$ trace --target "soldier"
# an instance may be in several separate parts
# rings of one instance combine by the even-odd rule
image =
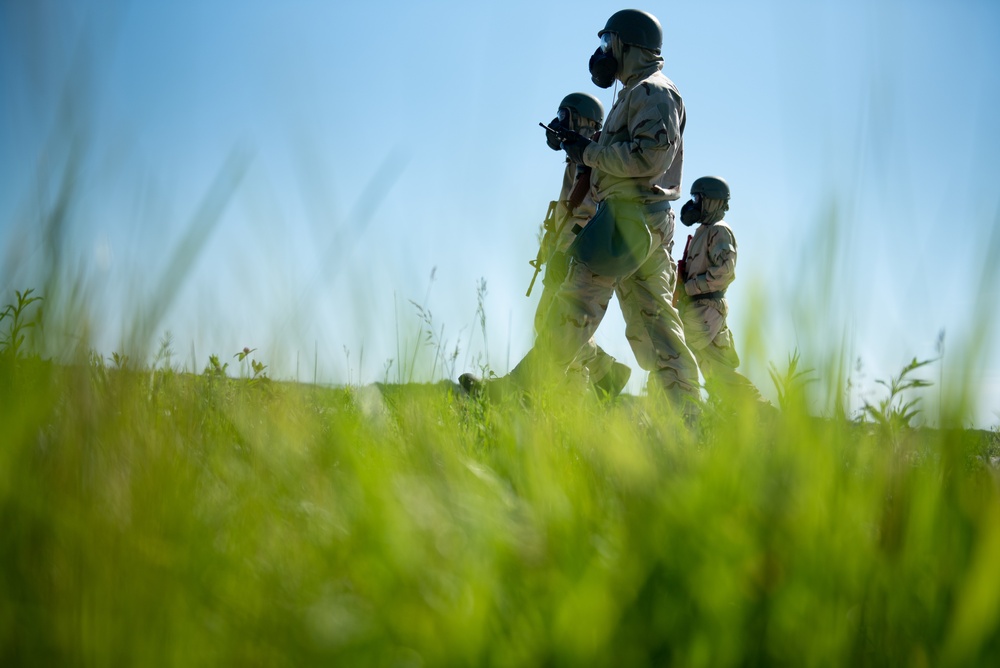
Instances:
[[[568,248],[577,236],[572,230],[583,228],[596,210],[590,187],[591,168],[572,161],[567,157],[562,188],[555,212],[556,228],[545,231],[542,253],[548,256],[543,279],[543,288],[534,319],[536,335],[540,330],[558,289],[567,277],[569,266]],[[631,374],[631,368],[618,362],[595,343],[592,337],[584,346],[574,363],[578,367],[586,367],[590,380],[600,396],[613,398],[622,392]],[[561,100],[557,117],[550,122],[550,127],[568,130],[589,138],[599,134],[604,118],[604,107],[597,98],[585,93],[572,93]],[[552,131],[546,131],[546,143],[554,150],[561,150],[561,141]],[[531,351],[517,366],[531,364],[532,355]]]
[[[544,288],[536,311],[534,323],[537,332],[558,289],[568,274],[569,263],[568,248],[577,235],[572,230],[578,225],[581,229],[595,212],[596,206],[590,193],[590,168],[571,161],[567,156],[561,192],[553,214],[554,228],[544,230],[540,255],[547,256],[543,281]],[[549,126],[577,132],[591,139],[600,131],[604,117],[603,104],[595,97],[585,93],[572,93],[565,97],[559,105],[557,117],[550,122]],[[545,142],[552,150],[561,151],[561,143],[557,135],[547,129]]]
[[[671,255],[675,219],[669,203],[679,198],[683,152],[681,143],[686,114],[678,89],[661,71],[662,30],[656,17],[638,10],[622,10],[612,15],[598,35],[602,42],[589,62],[593,83],[607,89],[617,80],[623,84],[598,141],[570,132],[560,134],[561,146],[573,162],[591,168],[592,193],[598,207],[592,219],[578,233],[570,248],[570,270],[546,315],[537,342],[538,371],[566,372],[595,332],[606,311],[611,295],[617,294],[626,322],[626,336],[641,367],[650,371],[652,383],[677,404],[691,405],[699,400],[697,366],[693,355],[685,344],[681,318],[671,302],[677,268]],[[524,387],[534,380],[518,368],[507,378]]]
[[[558,289],[568,274],[569,263],[568,248],[577,235],[573,230],[582,228],[593,215],[596,207],[590,192],[590,167],[570,161],[567,157],[559,200],[551,203],[550,214],[547,215],[538,257],[532,264],[538,272],[544,262],[543,290],[538,303],[534,320],[536,333],[540,330]],[[613,398],[623,390],[631,374],[631,368],[618,362],[590,338],[574,362],[575,367],[586,367],[591,381],[599,396]],[[557,115],[549,124],[550,128],[574,132],[591,139],[600,132],[604,116],[603,106],[597,98],[586,93],[570,93],[560,102]],[[464,374],[458,379],[465,390],[471,392],[481,388],[482,380],[471,374]],[[535,361],[536,352],[532,348],[512,372],[515,377],[524,373]],[[546,140],[549,147],[557,151],[562,150],[558,135],[547,129]]]
[[[732,230],[722,218],[729,209],[730,189],[725,180],[706,175],[696,180],[691,186],[691,198],[681,209],[681,221],[686,226],[699,225],[694,234],[689,236],[679,269],[679,279],[676,293],[688,345],[694,353],[710,393],[720,393],[731,398],[746,398],[762,403],[766,402],[751,381],[736,371],[740,363],[726,319],[729,309],[724,293],[735,278],[737,244]]]

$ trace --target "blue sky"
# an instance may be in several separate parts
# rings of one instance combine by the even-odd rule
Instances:
[[[170,330],[177,363],[201,370],[211,352],[225,358],[250,345],[274,376],[337,383],[394,379],[414,353],[421,306],[450,355],[459,346],[450,377],[488,362],[502,373],[530,347],[535,299],[525,298],[541,217],[560,186],[562,158],[547,148],[536,122],[551,119],[559,100],[570,91],[591,92],[610,107],[613,93],[591,85],[586,65],[606,18],[622,5],[587,1],[575,3],[335,2],[12,2],[0,3],[0,281],[4,299],[39,280],[43,257],[38,225],[76,137],[80,164],[60,262],[89,300],[92,346],[110,355],[157,294],[170,308],[147,317],[154,340]],[[1000,300],[990,254],[1000,243],[1000,132],[993,118],[1000,105],[1000,7],[994,2],[691,2],[641,6],[663,22],[665,71],[679,86],[686,104],[684,187],[705,173],[724,176],[733,188],[731,222],[741,247],[729,318],[748,374],[772,397],[767,369],[798,349],[825,381],[833,376],[826,365],[842,356],[857,384],[854,400],[880,397],[872,382],[895,373],[913,357],[935,357],[939,332],[945,330],[945,383],[968,376],[980,396],[974,422],[986,426],[1000,422],[1000,341],[992,311]],[[603,346],[635,368],[619,313],[612,309],[597,335]],[[173,253],[186,238],[198,249],[174,290],[163,289]],[[485,279],[486,338],[478,328],[476,287]],[[220,215],[197,214],[215,182]],[[434,350],[423,347],[415,378],[428,379]]]

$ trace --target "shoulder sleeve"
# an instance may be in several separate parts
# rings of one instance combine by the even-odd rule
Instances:
[[[711,233],[707,241],[708,265],[706,272],[695,277],[699,292],[713,292],[725,290],[735,279],[736,253],[735,239],[727,225],[712,225]]]
[[[611,136],[613,141],[607,144],[591,144],[584,156],[584,161],[606,173],[621,177],[655,176],[664,172],[669,168],[679,150],[683,116],[683,105],[679,98],[668,88],[649,81],[644,81],[635,87],[622,102],[628,105],[627,133],[618,132]]]
[[[735,267],[737,252],[737,247],[734,234],[731,229],[725,225],[716,224],[713,227],[714,234],[709,243],[709,256],[710,262],[714,265],[721,265],[731,260]]]

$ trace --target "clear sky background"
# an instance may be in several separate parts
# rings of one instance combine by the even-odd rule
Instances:
[[[166,331],[173,335],[174,363],[201,371],[211,352],[226,360],[248,345],[277,377],[337,383],[406,379],[416,350],[415,381],[455,376],[486,363],[502,374],[530,348],[537,292],[525,299],[541,218],[560,185],[563,155],[549,150],[537,122],[551,120],[563,95],[577,90],[596,94],[609,110],[614,91],[593,87],[586,66],[607,17],[624,6],[606,2],[329,2],[298,0],[94,2],[0,0],[0,288],[8,304],[15,289],[41,286],[53,261],[90,313],[62,331],[108,356],[143,331],[152,352]],[[664,71],[678,86],[686,102],[684,189],[701,174],[723,175],[733,190],[729,220],[739,241],[738,279],[730,291],[730,321],[747,372],[770,398],[769,362],[781,368],[796,349],[824,385],[836,380],[837,363],[852,377],[852,403],[885,395],[872,381],[887,378],[915,358],[943,356],[923,377],[971,386],[976,396],[975,424],[1000,423],[997,253],[1000,248],[1000,76],[1000,5],[993,0],[774,2],[676,2],[645,5],[664,24]],[[644,380],[624,340],[622,317],[614,306],[598,332],[599,343],[636,370],[629,390],[639,392]],[[45,244],[44,222],[61,192],[69,192],[56,244]],[[477,313],[479,287],[484,283],[485,337]],[[437,344],[447,351],[432,371]],[[689,230],[678,225],[678,247]]]

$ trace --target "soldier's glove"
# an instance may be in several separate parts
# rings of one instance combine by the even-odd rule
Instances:
[[[573,132],[565,134],[562,141],[562,147],[571,161],[579,164],[583,164],[583,154],[586,149],[593,141],[577,133]]]
[[[561,150],[561,143],[557,134],[546,128],[546,143],[551,149],[556,151]],[[549,123],[549,127],[559,127],[560,122],[558,116]]]

